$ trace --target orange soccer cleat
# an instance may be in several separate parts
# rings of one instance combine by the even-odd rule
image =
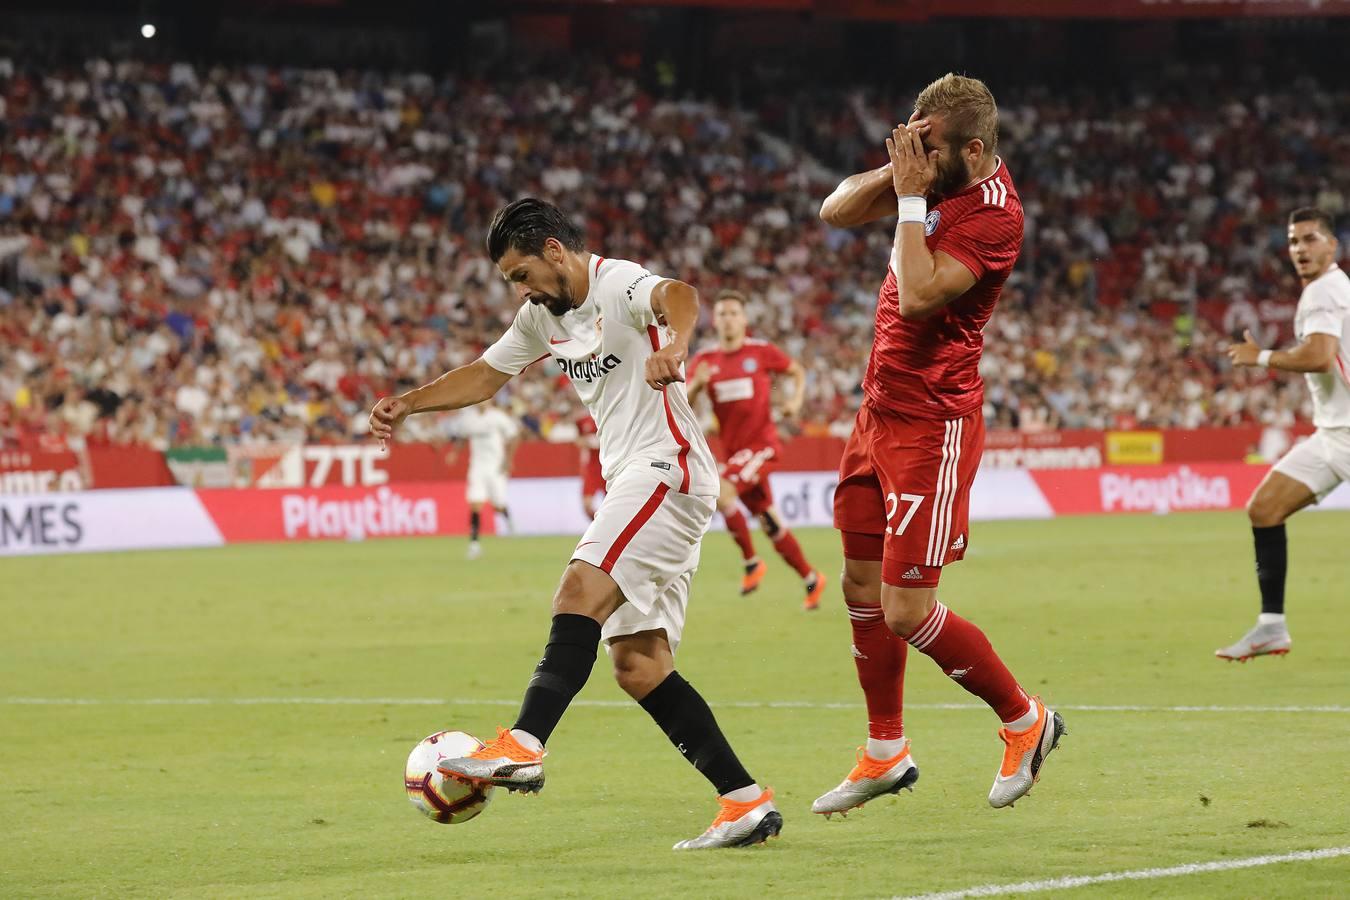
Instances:
[[[742,581],[740,594],[744,596],[755,591],[763,580],[767,572],[767,565],[763,560],[759,559],[747,565]]]
[[[810,611],[818,609],[826,584],[826,579],[822,572],[815,571],[806,583],[806,597],[803,603],[803,610]]]
[[[881,760],[868,756],[864,748],[858,748],[857,763],[840,785],[815,800],[811,811],[829,817],[835,813],[843,815],[873,799],[888,794],[898,794],[901,789],[912,790],[919,777],[918,769],[911,756],[909,743],[907,739],[901,752],[888,759]]]
[[[773,804],[773,793],[771,788],[766,788],[757,799],[742,803],[719,797],[719,813],[709,828],[697,837],[680,842],[674,846],[674,850],[706,849],[754,846],[780,834],[783,822],[782,817]]]
[[[999,730],[998,736],[1006,744],[1002,763],[988,798],[990,805],[996,808],[1012,806],[1015,801],[1028,793],[1039,779],[1045,758],[1055,749],[1066,731],[1063,719],[1058,713],[1044,706],[1038,696],[1030,699],[1038,713],[1037,722],[1024,731],[1013,732],[1004,727]]]
[[[546,751],[532,751],[521,745],[508,729],[498,728],[496,738],[468,756],[440,761],[436,768],[442,775],[475,785],[491,785],[503,787],[512,792],[538,793],[544,785],[543,761]]]

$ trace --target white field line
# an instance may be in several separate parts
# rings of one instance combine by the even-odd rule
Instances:
[[[268,705],[365,706],[519,706],[519,699],[388,697],[295,697],[85,698],[37,697],[0,697],[0,705],[29,706],[262,706]],[[1284,706],[1150,705],[1055,705],[1056,710],[1083,712],[1251,714],[1256,713],[1293,713],[1350,714],[1350,706],[1337,705]],[[755,709],[857,710],[865,708],[863,704],[851,702],[777,701],[713,701],[709,705],[722,708]],[[908,710],[987,710],[986,705],[974,703],[949,703],[945,704],[905,704]],[[602,708],[630,708],[632,701],[580,699],[572,702],[572,706]]]
[[[1170,867],[1144,869],[1079,876],[1065,876],[1059,878],[1003,884],[989,884],[953,891],[910,896],[902,900],[955,900],[1063,890],[1092,885],[1125,881],[1141,881],[1252,868],[1285,863],[1317,861],[1350,855],[1350,845],[1321,849],[1216,861],[1184,864]]]

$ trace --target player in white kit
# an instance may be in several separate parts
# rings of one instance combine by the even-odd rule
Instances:
[[[468,442],[470,457],[467,476],[466,499],[470,509],[470,541],[467,554],[471,560],[482,555],[479,540],[482,513],[489,502],[494,509],[497,532],[503,534],[503,526],[509,529],[510,521],[507,503],[507,487],[510,463],[519,440],[520,428],[514,419],[500,408],[486,404],[467,408],[456,418],[455,425],[458,438]]]
[[[1234,644],[1216,651],[1218,658],[1243,661],[1257,656],[1288,653],[1292,643],[1283,612],[1287,553],[1285,521],[1296,512],[1328,495],[1339,483],[1350,480],[1350,277],[1337,265],[1338,245],[1331,215],[1317,208],[1300,208],[1290,215],[1288,234],[1289,255],[1303,286],[1295,317],[1295,335],[1300,343],[1290,351],[1260,349],[1248,331],[1245,342],[1228,348],[1233,364],[1305,373],[1313,401],[1315,434],[1288,451],[1264,478],[1247,505],[1253,532],[1262,605],[1257,624]]]
[[[523,302],[510,329],[478,359],[402,396],[380,399],[371,414],[371,432],[384,441],[409,413],[459,408],[483,402],[529,365],[551,356],[570,380],[597,424],[606,493],[595,518],[573,552],[554,597],[552,626],[545,651],[530,681],[516,722],[472,756],[441,761],[441,773],[467,782],[535,793],[543,787],[544,746],[572,699],[588,679],[601,640],[605,641],[618,684],[648,712],[682,754],[716,787],[720,811],[705,833],[676,845],[676,850],[751,845],[778,834],[782,823],[770,790],[762,789],[740,764],[702,696],[674,670],[673,655],[681,636],[690,585],[719,490],[719,474],[684,392],[683,366],[698,316],[698,295],[689,285],[652,274],[634,262],[604,258],[585,251],[583,232],[550,203],[527,197],[501,208],[494,217],[487,239],[489,255]]]

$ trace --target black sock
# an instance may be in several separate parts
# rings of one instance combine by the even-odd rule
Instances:
[[[572,699],[587,681],[594,664],[601,635],[601,625],[590,617],[565,613],[554,616],[544,656],[536,667],[526,690],[519,715],[513,728],[528,732],[546,744]]]
[[[673,672],[639,702],[683,755],[711,782],[719,795],[752,785],[754,781],[739,761],[719,727],[712,712],[700,694],[677,672]]]
[[[1283,614],[1285,585],[1287,566],[1287,541],[1285,524],[1273,526],[1252,528],[1255,547],[1256,569],[1262,600],[1261,613]]]
[[[479,536],[480,528],[480,513],[476,508],[470,512],[470,537],[471,541],[477,541]]]

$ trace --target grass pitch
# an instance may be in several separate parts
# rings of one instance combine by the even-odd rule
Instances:
[[[1082,519],[975,525],[971,555],[943,578],[943,600],[982,626],[1022,683],[1064,712],[1070,732],[1034,793],[1011,810],[990,810],[984,800],[1000,754],[995,719],[919,653],[910,654],[907,725],[922,775],[915,794],[875,802],[840,822],[810,815],[809,802],[844,776],[866,731],[837,584],[819,613],[803,614],[796,579],[776,558],[759,594],[736,597],[738,561],[725,535],[708,536],[678,667],[705,694],[752,775],[775,787],[786,822],[782,838],[754,850],[674,855],[669,846],[704,829],[716,810],[711,791],[610,679],[604,660],[551,741],[547,789],[537,799],[499,794],[477,821],[440,827],[414,812],[399,785],[405,755],[425,733],[454,727],[485,736],[509,721],[547,631],[550,596],[572,544],[567,538],[489,541],[483,560],[467,564],[462,541],[426,539],[4,560],[0,572],[0,897],[409,897],[453,894],[552,897],[892,896],[1350,845],[1350,667],[1345,620],[1350,514],[1315,512],[1291,523],[1291,656],[1232,665],[1211,656],[1251,625],[1256,609],[1249,531],[1241,514]],[[1338,896],[1350,885],[1350,856],[1079,889],[1076,896]],[[840,551],[831,531],[801,532],[808,555],[835,579]]]

